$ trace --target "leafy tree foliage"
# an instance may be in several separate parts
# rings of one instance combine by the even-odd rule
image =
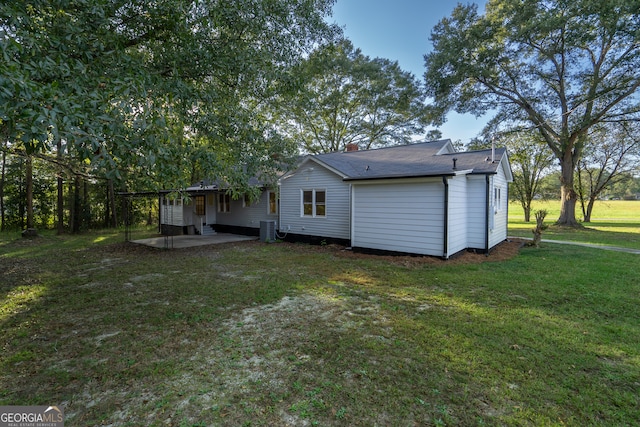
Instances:
[[[442,20],[432,31],[433,51],[425,56],[427,89],[443,113],[451,109],[464,113],[482,114],[489,111],[496,111],[504,117],[533,126],[551,149],[561,165],[562,206],[558,224],[577,225],[575,211],[577,196],[574,186],[574,172],[587,147],[589,130],[601,123],[639,120],[640,116],[640,100],[637,93],[640,83],[640,21],[637,14],[640,9],[640,0],[598,1],[580,0],[488,0],[485,15],[479,15],[475,5],[459,5],[450,17]]]
[[[531,205],[534,198],[541,196],[541,189],[542,179],[552,166],[554,158],[553,154],[543,140],[541,140],[538,134],[529,132],[511,134],[506,136],[506,145],[509,153],[509,157],[514,177],[513,188],[514,194],[522,207],[525,221],[529,222],[531,217],[532,209]]]
[[[424,90],[412,74],[401,69],[397,62],[379,58],[371,59],[353,46],[347,39],[334,44],[323,46],[312,53],[307,60],[292,71],[301,80],[299,92],[291,98],[281,116],[282,126],[293,139],[301,142],[303,150],[310,153],[320,153],[344,150],[348,144],[356,144],[362,149],[393,144],[408,143],[413,135],[422,133],[430,118],[425,102]]]
[[[249,178],[274,166],[271,155],[290,149],[282,138],[275,137],[273,125],[264,121],[255,105],[273,99],[275,84],[289,67],[336,30],[322,20],[330,11],[333,0],[239,0],[227,2],[212,0],[31,0],[1,3],[0,8],[0,127],[8,149],[55,158],[79,175],[84,173],[124,181],[128,175],[137,177],[139,186],[151,187],[183,185],[195,162],[201,173],[213,178],[224,178],[232,185],[245,186]],[[64,156],[59,156],[55,149],[58,141],[64,141]]]
[[[628,181],[630,176],[635,172],[640,171],[640,133],[636,126],[623,123],[596,127],[588,137],[586,154],[577,164],[577,189],[584,222],[590,222],[595,201],[609,188],[620,182]]]

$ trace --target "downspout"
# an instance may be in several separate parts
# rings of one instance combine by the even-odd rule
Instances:
[[[442,178],[444,186],[444,210],[443,233],[443,258],[448,260],[448,213],[449,191],[449,187],[447,177],[443,176]]]
[[[163,197],[159,192],[158,197],[158,233],[161,234],[162,232],[162,219],[163,221],[162,214],[162,209],[163,205],[162,204]]]
[[[350,247],[353,247],[354,235],[353,236],[354,228],[354,208],[353,187],[351,183],[349,185],[349,239],[349,243]]]
[[[485,254],[488,255],[489,253],[489,240],[490,208],[490,179],[489,175],[486,175],[486,213],[485,236]]]
[[[281,233],[282,215],[280,206],[281,192],[281,183],[279,180],[277,183],[276,208],[278,213],[277,218],[276,230],[280,231]]]
[[[509,208],[509,184],[507,181],[506,186],[506,215],[507,221],[506,219],[507,227],[506,225],[507,228],[505,237],[508,236],[508,228]]]

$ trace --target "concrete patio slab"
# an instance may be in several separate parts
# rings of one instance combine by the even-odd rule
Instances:
[[[219,234],[205,236],[197,235],[162,236],[147,239],[133,240],[132,243],[140,244],[156,248],[162,248],[175,249],[218,244],[254,240],[258,240],[258,237],[254,236],[247,236],[224,233],[217,233]]]

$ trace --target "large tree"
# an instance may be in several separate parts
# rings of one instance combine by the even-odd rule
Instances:
[[[271,170],[273,154],[288,148],[280,139],[272,136],[274,127],[260,116],[256,104],[274,99],[273,89],[287,86],[275,85],[293,64],[336,31],[323,20],[331,11],[333,0],[246,0],[228,1],[206,0],[27,0],[0,3],[0,129],[8,149],[21,147],[27,155],[35,154],[65,163],[77,173],[90,173],[121,181],[128,175],[137,177],[140,187],[184,185],[193,162],[210,178],[226,178],[231,185],[247,185],[249,175]],[[66,148],[64,156],[55,156],[60,140]]]
[[[575,211],[577,196],[574,185],[576,165],[583,155],[589,131],[593,126],[604,122],[637,121],[640,117],[640,37],[639,0],[488,0],[484,16],[479,14],[475,5],[459,5],[450,17],[442,20],[432,31],[433,51],[425,56],[427,85],[429,93],[443,113],[449,110],[480,115],[491,111],[534,126],[560,162],[562,197],[559,224],[577,225]]]
[[[412,74],[402,70],[396,62],[381,58],[372,59],[354,47],[349,40],[342,40],[337,43],[321,47],[315,51],[301,64],[292,71],[300,83],[300,89],[288,102],[282,112],[282,125],[293,139],[300,141],[302,150],[311,153],[320,153],[344,150],[348,144],[355,144],[364,149],[394,144],[408,143],[414,135],[423,133],[425,125],[429,123],[430,117],[425,101],[424,89]]]

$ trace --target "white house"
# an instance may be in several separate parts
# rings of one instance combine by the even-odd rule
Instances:
[[[427,255],[447,258],[465,249],[474,249],[486,252],[507,238],[508,183],[513,180],[505,148],[456,153],[450,139],[363,151],[349,151],[309,156],[294,170],[280,178],[280,197],[279,230],[294,239],[317,240],[327,239],[344,241],[355,249],[374,250]]]
[[[254,235],[260,235],[261,222],[272,221],[285,239],[318,242],[338,241],[359,250],[382,251],[428,255],[447,258],[467,248],[487,252],[507,237],[508,184],[513,179],[505,148],[456,153],[450,139],[370,150],[359,150],[307,156],[298,167],[279,178],[277,191],[254,180],[262,190],[260,199],[252,203],[246,197],[234,201],[220,185],[204,183],[187,188],[188,199],[176,198],[169,192],[161,193],[161,224],[165,233],[210,234],[212,230]]]

